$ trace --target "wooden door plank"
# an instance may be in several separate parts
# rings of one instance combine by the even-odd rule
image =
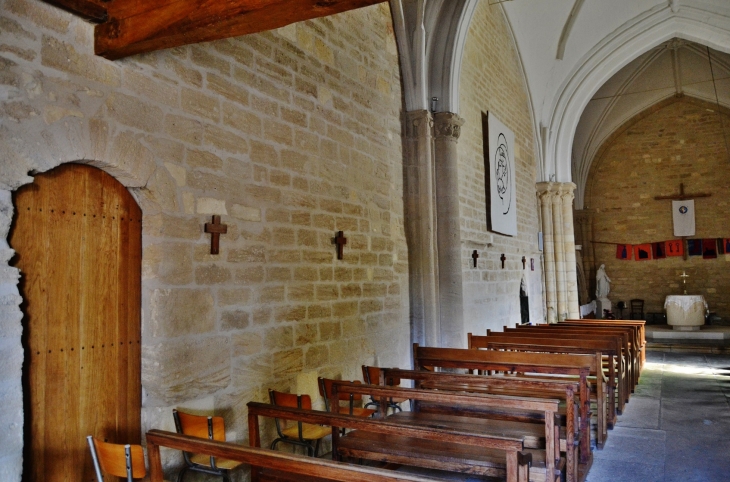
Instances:
[[[120,213],[134,209],[142,215],[134,200],[124,187],[103,171],[85,166],[66,165],[36,177],[34,184],[19,189],[14,199],[19,212],[9,240],[18,253],[17,264],[23,274],[22,289],[26,319],[27,346],[30,362],[28,366],[31,434],[28,469],[31,481],[93,481],[93,470],[84,437],[89,434],[134,443],[140,442],[141,381],[139,348],[129,354],[122,351],[120,333],[140,335],[141,223],[137,223],[135,242],[120,227]],[[139,251],[128,260],[133,266],[116,267],[117,262],[125,262],[130,249]],[[130,321],[137,325],[129,329],[125,327]],[[129,395],[134,403],[119,394]],[[121,311],[122,318],[112,314]],[[128,237],[131,247],[125,246]],[[122,359],[121,367],[115,362]],[[130,439],[127,434],[138,435]]]

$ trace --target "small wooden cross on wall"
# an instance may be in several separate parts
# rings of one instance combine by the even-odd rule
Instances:
[[[501,262],[501,268],[504,269],[504,265],[506,258],[505,254],[503,253],[502,253],[500,258]]]
[[[473,250],[473,252],[471,256],[473,260],[473,267],[476,268],[477,266],[477,261],[479,257],[478,251],[477,250]]]
[[[523,270],[525,269],[526,265],[526,258],[524,255],[521,260],[523,265]]]
[[[346,243],[347,243],[347,238],[344,237],[343,231],[338,231],[337,235],[334,239],[334,243],[336,243],[337,247],[337,259],[342,261],[343,257],[343,248]]]
[[[206,223],[204,226],[204,231],[211,234],[211,254],[219,254],[219,244],[220,234],[227,234],[227,224],[221,224],[219,215],[213,215],[212,219],[212,223]]]

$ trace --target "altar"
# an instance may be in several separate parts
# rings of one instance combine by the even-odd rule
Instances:
[[[707,312],[708,306],[702,295],[670,295],[666,297],[664,307],[667,313],[667,324],[672,326],[674,330],[681,331],[691,331],[700,330],[700,326],[705,325],[705,313]]]

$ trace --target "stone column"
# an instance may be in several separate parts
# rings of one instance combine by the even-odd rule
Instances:
[[[586,280],[587,302],[595,298],[595,276],[593,247],[592,238],[592,211],[586,209],[581,210],[576,210],[573,212],[576,235],[576,243],[582,244],[582,265]]]
[[[436,244],[436,223],[433,154],[433,121],[430,112],[423,110],[406,112],[406,126],[404,152],[405,229],[409,251],[409,281],[411,336],[412,341],[428,346],[440,346],[440,332],[438,295],[438,254]]]
[[[562,207],[563,245],[565,268],[565,282],[567,318],[580,318],[578,297],[577,272],[573,210],[574,191],[577,186],[573,183],[562,183],[560,195]]]
[[[579,317],[575,247],[572,206],[575,184],[570,183],[542,182],[537,184],[537,190],[541,213],[541,222],[543,234],[543,254],[545,261],[545,267],[547,318],[548,322],[556,322],[566,318]]]
[[[566,318],[567,308],[566,283],[565,270],[566,272],[564,246],[565,240],[563,230],[563,213],[560,186],[554,186],[557,192],[553,192],[551,198],[551,203],[553,218],[553,232],[556,282],[557,308],[557,314],[558,322]]]
[[[554,193],[550,191],[550,183],[538,183],[537,187],[540,210],[540,219],[543,236],[543,249],[544,271],[545,285],[546,319],[548,323],[553,323],[557,322],[557,293],[555,271],[555,262],[554,251],[552,211],[552,198]]]
[[[455,114],[447,112],[434,114],[435,134],[434,149],[436,180],[437,240],[439,277],[438,281],[441,328],[441,347],[463,347],[466,339],[463,316],[463,284],[459,189],[457,143],[464,120]]]

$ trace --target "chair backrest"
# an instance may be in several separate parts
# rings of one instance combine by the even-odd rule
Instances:
[[[173,414],[177,433],[188,435],[195,437],[218,441],[225,442],[225,426],[223,418],[218,416],[203,416],[190,414],[173,409]],[[190,457],[193,453],[183,451],[185,462],[189,465],[193,465]],[[210,456],[210,466],[214,469],[216,469],[215,457]]]
[[[176,420],[176,426],[178,433],[192,436],[202,438],[224,442],[226,440],[225,435],[225,426],[223,418],[218,416],[203,416],[190,414],[176,410],[172,410]]]
[[[630,301],[630,306],[631,312],[643,312],[644,300],[642,299],[633,299],[631,300]]]
[[[311,398],[308,394],[300,395],[281,392],[269,389],[270,400],[273,405],[311,410],[312,408]]]
[[[334,411],[333,407],[331,407],[329,402],[333,389],[333,385],[336,381],[339,384],[352,384],[350,385],[362,384],[359,380],[351,381],[345,381],[318,377],[319,392],[325,401],[325,406],[327,411]],[[338,401],[349,401],[350,414],[352,414],[353,410],[354,401],[362,400],[362,395],[358,394],[348,393],[344,391],[339,391],[338,396]]]
[[[108,443],[97,439],[92,436],[87,436],[87,440],[89,445],[96,473],[97,473],[98,482],[103,482],[103,477],[102,472],[108,475],[124,478],[128,480],[144,478],[146,474],[143,449],[140,445],[127,445]]]
[[[362,365],[363,379],[366,384],[379,385],[380,375],[381,371],[382,371],[380,367]],[[389,377],[385,382],[386,386],[396,386],[400,385],[401,381],[399,378]]]
[[[305,394],[301,395],[279,392],[269,388],[270,404],[279,406],[312,410],[311,396]],[[292,421],[281,420],[275,417],[275,423],[278,435],[283,438],[285,436],[282,432],[286,427],[293,425]],[[299,440],[303,440],[303,429],[302,422],[298,421],[296,423],[298,427],[298,436]]]

